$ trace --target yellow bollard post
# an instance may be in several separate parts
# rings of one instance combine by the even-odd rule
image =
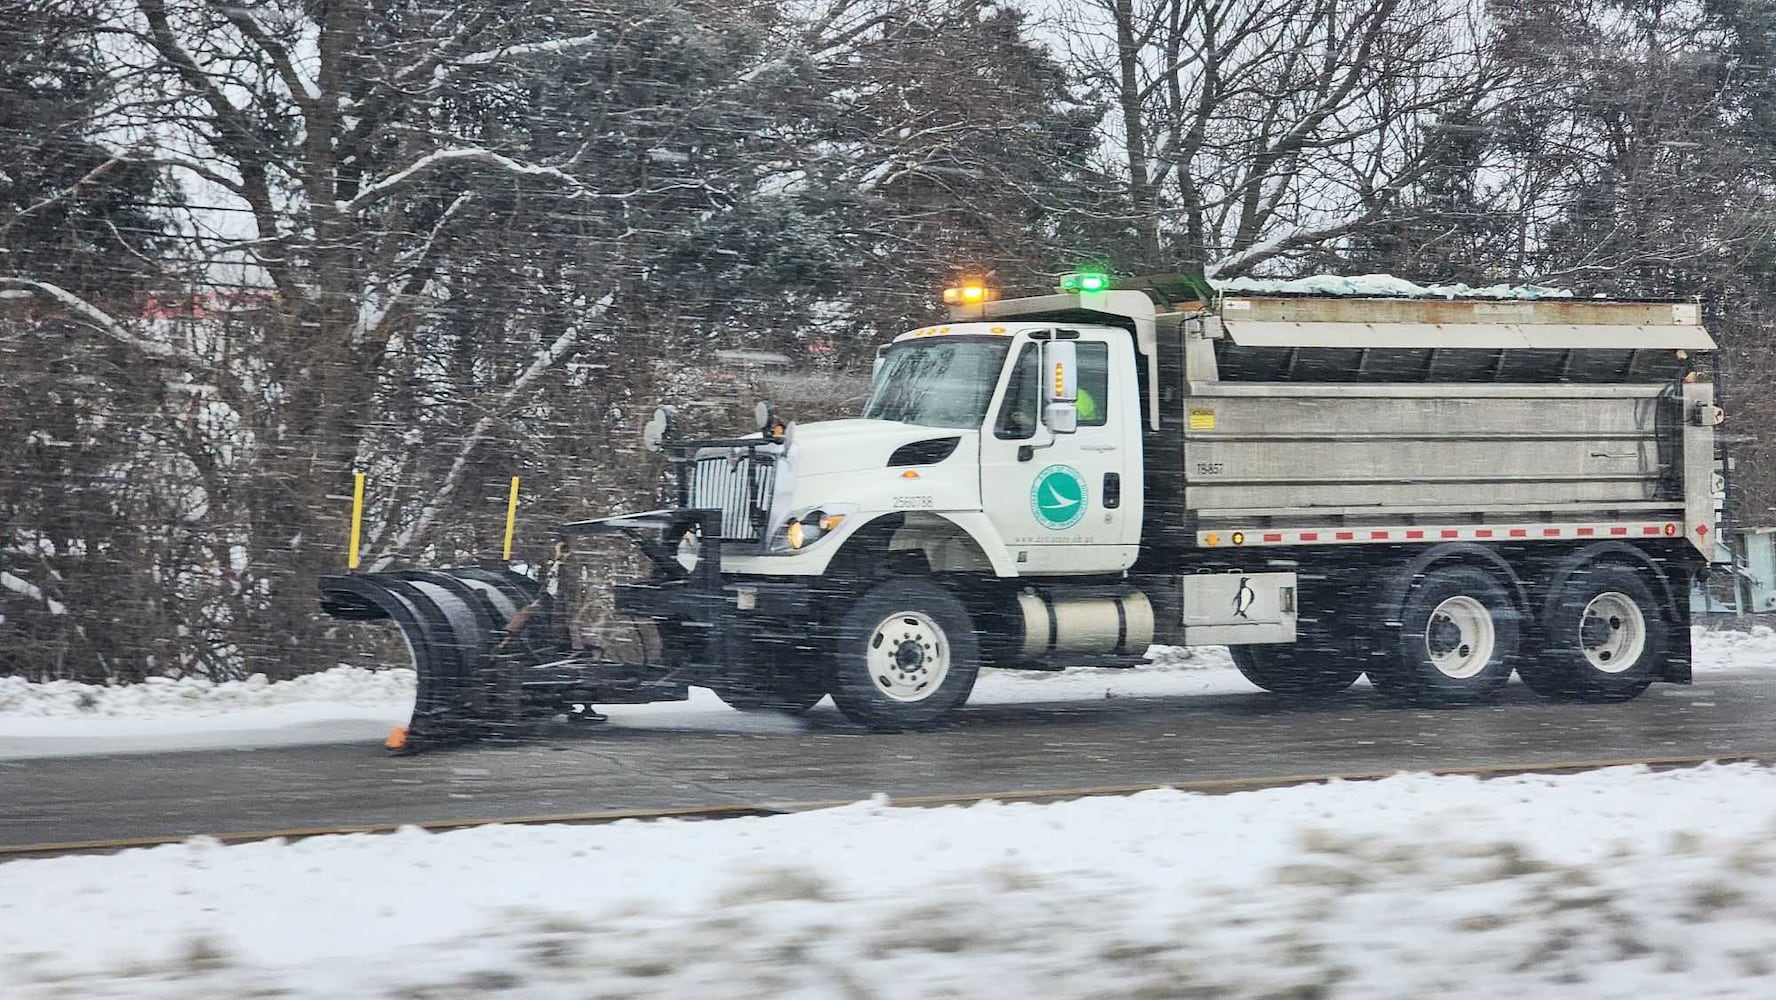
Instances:
[[[511,561],[515,522],[515,517],[518,503],[519,493],[520,477],[514,476],[511,481],[509,496],[503,548],[503,560],[507,562]]]
[[[361,524],[366,473],[354,471],[354,482],[353,501],[348,543],[348,569],[354,571],[359,568],[360,556]]]

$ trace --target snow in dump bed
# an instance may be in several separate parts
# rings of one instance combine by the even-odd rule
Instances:
[[[0,759],[73,754],[112,753],[380,740],[392,726],[405,721],[413,702],[414,674],[409,668],[374,670],[345,666],[286,682],[268,683],[263,676],[219,684],[196,678],[111,687],[67,682],[32,684],[17,678],[0,678]],[[1058,672],[984,671],[971,697],[970,704],[1017,704],[1127,697],[1165,697],[1249,693],[1257,690],[1234,669],[1225,648],[1153,647],[1150,665],[1131,669],[1101,668]],[[705,689],[692,689],[690,701],[606,708],[614,725],[687,728],[772,728],[773,720],[740,716]],[[1693,636],[1697,672],[1776,668],[1776,631],[1757,625],[1748,632],[1695,628]]]
[[[1744,764],[1658,773],[1632,769],[1486,780],[1416,775],[1212,797],[1166,791],[1049,805],[992,804],[924,810],[872,803],[778,818],[582,827],[494,827],[440,834],[328,837],[227,847],[203,841],[109,855],[0,863],[0,994],[15,1000],[193,997],[807,998],[1411,997],[1760,998],[1776,994],[1776,771]]]
[[[1527,284],[1515,285],[1503,284],[1481,287],[1459,284],[1422,286],[1386,273],[1354,276],[1318,275],[1296,279],[1240,278],[1210,282],[1220,291],[1238,294],[1302,294],[1365,297],[1430,297],[1451,298],[1530,299],[1571,298],[1574,294],[1569,290]]]

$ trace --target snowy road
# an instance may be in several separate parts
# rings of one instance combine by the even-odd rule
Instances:
[[[1515,684],[1497,706],[1433,712],[1388,706],[1363,686],[1327,702],[1301,705],[1258,692],[970,707],[944,730],[922,734],[876,735],[848,726],[826,705],[804,723],[720,713],[700,722],[628,720],[580,739],[519,747],[469,749],[415,758],[389,758],[374,744],[0,761],[0,845],[503,817],[707,805],[853,800],[881,792],[896,796],[997,793],[1072,787],[1175,783],[1227,778],[1333,774],[1720,754],[1776,757],[1776,680],[1768,670],[1732,669],[1700,675],[1694,687],[1657,686],[1636,702],[1619,705],[1565,705],[1542,702]]]

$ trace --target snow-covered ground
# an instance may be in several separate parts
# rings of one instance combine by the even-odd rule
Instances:
[[[287,682],[266,683],[263,677],[219,684],[195,678],[113,687],[61,682],[30,684],[16,678],[0,678],[0,759],[57,755],[270,746],[381,739],[412,710],[413,674],[410,669],[373,670],[346,666]],[[1152,665],[1131,669],[1090,669],[1048,673],[987,671],[977,683],[970,704],[1017,704],[1109,698],[1223,694],[1256,690],[1232,666],[1226,650],[1218,647],[1188,650],[1156,646]],[[607,708],[614,724],[661,728],[770,728],[797,724],[739,715],[706,690],[694,688],[689,702]],[[1776,667],[1776,631],[1760,625],[1748,631],[1694,629],[1697,672]]]
[[[924,810],[874,803],[783,817],[712,822],[485,828],[459,832],[327,837],[226,847],[205,840],[114,855],[0,863],[0,995],[17,1000],[192,997],[818,998],[1425,997],[1699,998],[1776,996],[1776,770],[1738,764],[1661,773],[1632,769],[1486,780],[1414,775],[1212,797],[1167,791],[1048,805],[992,804]]]
[[[267,683],[261,678],[218,684],[196,678],[112,687],[64,682],[29,684],[16,678],[0,678],[0,759],[82,754],[295,745],[308,743],[383,740],[392,726],[405,721],[413,702],[414,674],[410,668],[375,670],[344,666],[289,682]],[[1191,649],[1154,648],[1155,664],[1137,669],[1091,669],[1049,673],[987,671],[978,681],[971,704],[1056,702],[1084,699],[1248,692],[1255,689],[1236,672],[1224,648]],[[712,692],[698,688],[687,701],[603,708],[615,726],[686,729],[773,729],[798,727],[800,723],[775,717],[742,715],[725,705]]]

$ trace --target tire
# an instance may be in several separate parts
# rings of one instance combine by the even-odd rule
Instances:
[[[826,692],[812,682],[796,683],[775,682],[759,687],[729,687],[715,689],[716,694],[726,704],[739,711],[749,713],[769,713],[798,716],[809,711],[825,697]]]
[[[1594,562],[1571,571],[1553,585],[1536,638],[1535,656],[1519,665],[1518,672],[1528,686],[1542,696],[1593,701],[1626,701],[1639,695],[1663,673],[1670,655],[1671,632],[1652,584],[1645,573],[1616,562]]]
[[[859,597],[837,622],[833,637],[831,692],[834,702],[849,719],[870,728],[891,731],[924,727],[935,723],[965,702],[979,673],[980,653],[972,622],[962,602],[944,588],[924,577],[891,577]]]
[[[793,648],[781,643],[769,644],[754,641],[746,649],[750,669],[757,672],[751,676],[737,679],[714,689],[723,702],[738,711],[799,716],[809,711],[826,696],[827,688],[816,654],[809,650]]]
[[[1365,667],[1343,646],[1332,644],[1315,644],[1309,639],[1309,645],[1289,644],[1237,646],[1229,647],[1234,663],[1245,678],[1264,690],[1283,695],[1326,697],[1345,691],[1363,674]]]
[[[1369,669],[1370,680],[1383,694],[1400,701],[1429,706],[1469,704],[1490,700],[1508,680],[1520,657],[1521,615],[1505,583],[1493,572],[1476,566],[1431,567],[1412,585],[1401,608],[1399,633],[1391,657]]]

